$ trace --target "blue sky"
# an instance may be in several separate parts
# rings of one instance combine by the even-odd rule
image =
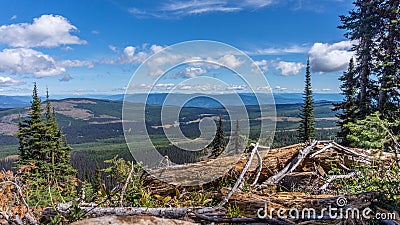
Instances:
[[[349,0],[245,0],[241,1],[221,0],[190,1],[172,0],[159,1],[137,0],[92,0],[27,1],[3,1],[0,10],[0,95],[30,95],[34,80],[38,83],[41,93],[47,85],[52,95],[114,94],[123,93],[137,67],[149,56],[163,48],[180,42],[194,40],[210,40],[222,42],[233,46],[247,53],[263,71],[274,92],[302,92],[306,59],[310,58],[314,91],[324,93],[339,92],[338,76],[346,69],[347,62],[353,53],[349,51],[352,44],[343,37],[343,31],[336,28],[340,23],[339,16],[347,13],[353,6]],[[199,68],[192,68],[191,72],[199,72]],[[235,81],[233,77],[230,85],[235,86]]]

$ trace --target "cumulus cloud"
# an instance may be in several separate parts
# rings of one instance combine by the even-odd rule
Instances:
[[[136,48],[132,46],[128,46],[124,48],[124,55],[129,58],[133,58]]]
[[[0,86],[3,87],[16,86],[20,85],[25,84],[25,82],[13,79],[10,77],[6,77],[0,76]]]
[[[8,25],[4,25],[0,26],[0,43],[3,43],[13,47],[23,47],[27,48],[34,47],[53,47],[61,45],[72,44],[84,44],[87,42],[78,38],[80,37],[72,35],[71,32],[76,32],[77,28],[73,25],[65,18],[61,16],[57,15],[43,15],[38,18],[34,18],[33,24],[25,23],[14,24]]]
[[[61,79],[58,80],[62,82],[67,82],[71,80],[72,79],[74,78],[69,74],[65,74]]]
[[[71,60],[67,60],[58,62],[52,57],[39,51],[31,49],[23,48],[16,48],[14,49],[3,49],[0,53],[0,72],[5,72],[13,74],[32,74],[38,77],[42,77],[59,75],[66,72],[66,67],[79,67],[84,66],[91,67],[94,65],[87,61]]]
[[[231,54],[227,54],[219,58],[217,62],[229,68],[234,69],[238,67],[244,63],[244,62],[239,60],[238,58]]]
[[[309,52],[310,65],[312,72],[331,72],[344,70],[347,66],[351,57],[355,54],[351,51],[350,51],[354,43],[350,41],[342,41],[340,42],[331,44],[323,43],[315,43],[312,47]]]
[[[263,73],[266,73],[268,70],[268,61],[264,59],[263,60],[257,61],[255,61],[255,64],[260,68]],[[255,68],[253,68],[252,71],[253,73],[257,73],[259,71]]]
[[[148,57],[157,52],[163,49],[163,47],[158,45],[152,45],[149,47],[146,45],[144,45],[139,47],[133,46],[126,46],[122,51],[119,56],[115,58],[107,59],[104,60],[100,63],[111,64],[139,64],[145,61]],[[108,48],[114,52],[118,52],[116,46],[110,45],[109,44]]]
[[[181,71],[176,74],[177,77],[189,78],[193,78],[199,76],[208,72],[206,69],[199,67],[186,67]]]
[[[292,62],[280,61],[276,63],[274,63],[275,67],[276,70],[280,70],[280,74],[284,76],[293,75],[295,75],[299,73],[305,66],[303,63],[296,62]]]
[[[0,53],[0,72],[7,72],[13,74],[33,74],[37,77],[42,77],[49,76],[58,75],[65,72],[67,70],[63,67],[57,66],[55,59],[50,56],[38,51],[32,49],[22,48],[18,48],[14,49],[3,49]]]
[[[146,67],[147,66],[149,70],[149,74],[152,76],[157,76],[161,75],[166,71],[164,71],[168,65],[172,65],[182,59],[182,56],[175,54],[164,54],[152,59],[146,63]]]

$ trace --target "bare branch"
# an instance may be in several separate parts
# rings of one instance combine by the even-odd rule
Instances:
[[[220,202],[218,206],[221,207],[226,204],[229,200],[229,199],[240,185],[242,184],[244,177],[247,171],[251,164],[252,158],[253,160],[254,154],[259,150],[257,150],[259,143],[257,142],[250,155],[248,160],[245,165],[245,166],[242,171],[242,172],[239,177],[235,184],[231,190],[225,198]]]

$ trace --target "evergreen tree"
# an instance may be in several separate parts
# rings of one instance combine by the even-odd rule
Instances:
[[[46,110],[43,117],[43,110],[40,98],[38,96],[37,87],[35,82],[34,86],[30,110],[27,120],[19,119],[19,129],[16,136],[19,138],[19,148],[20,156],[17,163],[25,182],[33,186],[39,190],[45,188],[48,193],[47,187],[49,187],[59,194],[63,195],[68,194],[72,196],[75,190],[74,183],[74,179],[76,172],[70,164],[70,153],[73,149],[63,139],[63,135],[56,122],[56,118],[54,110],[52,110],[49,98],[47,92],[46,106]],[[38,194],[44,194],[37,191]],[[43,196],[34,196],[40,198]]]
[[[102,183],[103,184],[101,172],[101,170],[98,163],[96,163],[95,175],[93,183],[93,187],[95,192],[97,192],[103,189]]]
[[[374,101],[373,96],[377,96],[377,87],[375,82],[371,78],[372,72],[374,69],[374,61],[377,57],[375,52],[381,19],[377,11],[380,0],[356,0],[353,4],[355,5],[356,9],[349,12],[348,16],[339,16],[343,24],[338,28],[347,30],[345,36],[353,41],[353,50],[355,50],[356,58],[358,63],[355,68],[357,81],[356,85],[357,90],[358,88],[356,106],[359,108],[358,113],[358,119],[363,119],[374,110]]]
[[[336,134],[341,140],[342,145],[349,145],[350,141],[346,138],[350,133],[349,127],[343,126],[350,122],[354,123],[357,118],[357,106],[355,105],[356,87],[355,83],[356,83],[355,71],[353,58],[351,58],[349,63],[348,70],[338,79],[343,82],[340,87],[342,91],[342,95],[344,95],[344,99],[342,102],[333,104],[334,106],[333,111],[342,111],[336,115],[340,119],[336,124],[340,127],[340,131]]]
[[[353,50],[355,50],[356,59],[357,63],[354,68],[356,81],[355,85],[357,96],[354,103],[358,109],[357,115],[357,119],[362,120],[367,116],[377,111],[379,111],[383,119],[393,122],[400,120],[400,18],[400,0],[356,0],[354,3],[355,9],[349,12],[348,16],[341,16],[342,25],[338,27],[347,30],[346,37],[353,41]],[[400,127],[391,127],[395,134],[400,134]]]
[[[399,27],[400,19],[400,0],[385,0],[379,6],[378,13],[381,20],[381,24],[379,27],[380,31],[379,33],[377,53],[377,60],[376,70],[380,85],[378,99],[378,109],[383,117],[393,122],[400,119],[399,109],[400,105],[400,52],[400,25]]]
[[[225,136],[223,128],[222,118],[220,115],[219,119],[216,134],[214,139],[212,143],[211,142],[212,147],[212,151],[211,156],[214,158],[218,157],[224,150],[225,146]]]
[[[313,100],[311,82],[311,77],[309,60],[307,60],[306,72],[305,79],[305,86],[304,93],[303,97],[304,101],[303,105],[301,109],[300,118],[301,118],[300,125],[298,131],[298,137],[300,142],[306,142],[308,141],[315,136],[314,131],[314,117]]]

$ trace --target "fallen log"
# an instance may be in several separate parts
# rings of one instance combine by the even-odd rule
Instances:
[[[291,225],[294,223],[289,223],[282,221],[274,219],[266,218],[227,218],[211,217],[209,216],[196,213],[195,212],[196,217],[210,222],[221,223],[258,223],[260,222],[271,225]]]
[[[317,141],[313,141],[312,143],[301,151],[302,150],[299,151],[297,156],[294,157],[292,161],[285,166],[282,170],[275,175],[270,177],[269,179],[262,184],[263,185],[277,184],[285,175],[294,171],[306,157],[312,149],[316,146],[318,142]]]
[[[219,204],[218,206],[221,207],[226,204],[229,200],[229,199],[236,190],[239,186],[240,187],[243,182],[244,177],[248,169],[251,164],[254,154],[259,150],[257,150],[259,143],[256,143],[256,144],[253,149],[245,166],[243,169],[242,173],[240,175],[235,184],[232,188],[231,190],[224,198]]]
[[[100,225],[123,225],[127,224],[146,225],[194,225],[198,223],[193,223],[188,221],[172,219],[165,219],[156,217],[148,216],[103,216],[105,217],[92,218],[86,219],[72,223],[71,225],[87,225],[91,224]]]
[[[346,179],[354,177],[358,173],[357,171],[353,171],[348,174],[342,175],[333,175],[329,177],[324,185],[319,188],[320,191],[325,190],[329,185],[332,181],[339,179]]]
[[[137,207],[112,207],[108,208],[100,207],[79,207],[79,209],[84,211],[86,216],[93,217],[98,217],[111,215],[124,216],[143,215],[160,217],[173,219],[177,219],[182,218],[186,216],[191,213],[196,212],[200,214],[212,213],[221,212],[225,212],[226,210],[220,207],[199,207],[177,208],[159,208]],[[60,204],[55,207],[48,207],[43,210],[42,215],[43,218],[48,219],[53,217],[59,214],[65,216],[69,213],[71,206],[70,204]]]

